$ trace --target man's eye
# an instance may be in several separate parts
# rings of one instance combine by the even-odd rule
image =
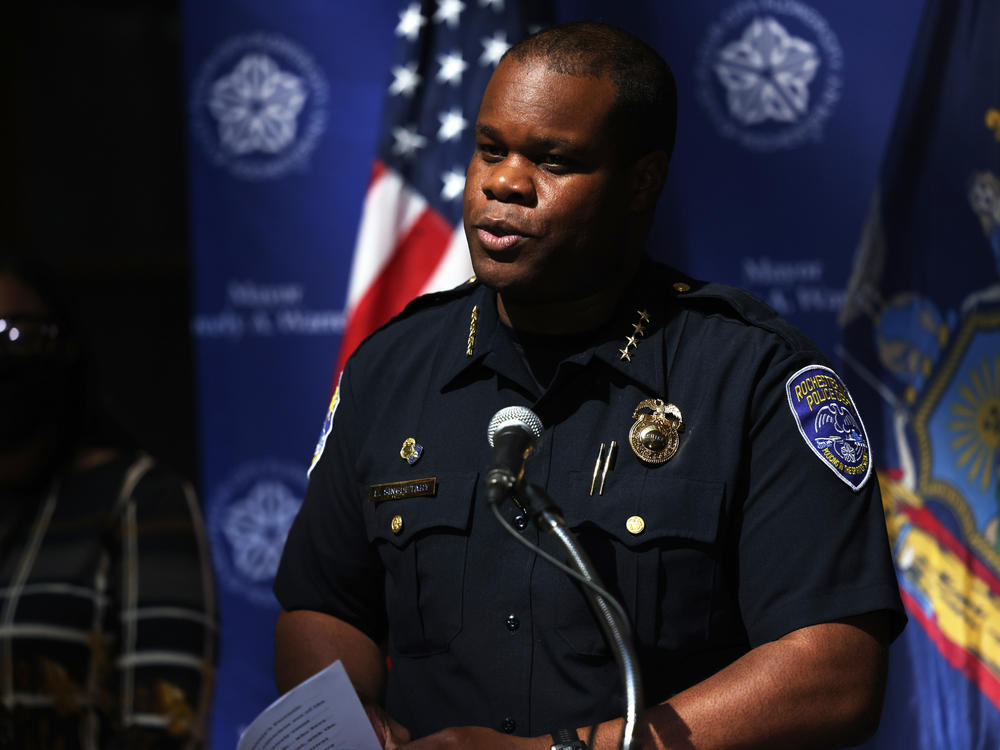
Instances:
[[[506,155],[503,149],[497,146],[490,144],[480,144],[478,147],[479,152],[486,158],[493,160],[497,159],[501,159]]]
[[[572,160],[564,156],[556,154],[546,154],[539,161],[544,167],[552,171],[568,171],[572,166]]]

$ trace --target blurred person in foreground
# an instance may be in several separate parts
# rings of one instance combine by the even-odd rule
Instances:
[[[449,292],[421,297],[357,348],[344,370],[321,437],[305,501],[288,537],[274,589],[283,609],[276,626],[276,679],[283,690],[341,658],[386,748],[608,749],[618,747],[623,693],[614,657],[578,585],[509,537],[484,500],[484,470],[491,462],[486,425],[503,406],[529,406],[546,428],[523,476],[554,498],[609,589],[628,611],[647,701],[639,727],[644,748],[821,748],[859,743],[879,724],[889,644],[904,624],[878,490],[860,417],[842,382],[812,341],[742,290],[692,279],[645,256],[643,249],[673,147],[676,94],[668,66],[653,50],[625,31],[601,24],[577,23],[544,30],[509,49],[492,75],[481,102],[464,195],[464,219],[476,280]],[[560,557],[559,547],[509,501],[501,507],[515,530]]]
[[[10,251],[0,251],[0,747],[20,750],[191,749],[204,747],[205,723],[212,682],[215,637],[214,586],[199,507],[193,488],[138,449],[99,407],[84,341],[53,273],[38,262]]]

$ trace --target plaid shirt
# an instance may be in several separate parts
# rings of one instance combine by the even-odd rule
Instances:
[[[35,494],[0,492],[0,748],[59,750],[102,748],[201,748],[211,691],[216,630],[211,562],[194,490],[141,454],[114,459],[89,470],[69,474]]]

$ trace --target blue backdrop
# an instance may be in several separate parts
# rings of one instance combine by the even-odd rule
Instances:
[[[212,734],[215,748],[232,748],[241,728],[276,695],[272,679],[272,630],[277,608],[269,589],[285,532],[305,489],[305,474],[329,399],[355,238],[397,41],[394,31],[409,0],[354,3],[313,0],[190,0],[184,7],[185,78],[188,107],[190,194],[202,487],[219,580],[222,634]],[[678,81],[680,116],[676,151],[650,251],[695,276],[744,285],[796,322],[834,357],[839,334],[836,320],[897,103],[923,2],[901,0],[867,3],[838,0],[646,0],[632,3],[566,2],[558,3],[559,19],[596,18],[624,26],[647,40],[670,61]],[[790,56],[788,85],[775,97],[760,89],[753,54],[778,46]],[[266,80],[273,88],[274,109],[256,118],[244,96],[247,85]]]

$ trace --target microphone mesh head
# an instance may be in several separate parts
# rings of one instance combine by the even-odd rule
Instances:
[[[488,444],[493,447],[495,434],[503,428],[513,426],[520,426],[531,434],[536,440],[541,437],[542,429],[541,420],[529,408],[518,406],[508,406],[496,412],[490,421],[488,428]]]

